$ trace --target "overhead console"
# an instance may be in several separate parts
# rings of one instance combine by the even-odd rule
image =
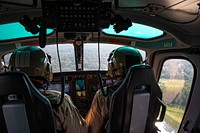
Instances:
[[[44,19],[43,23],[46,23],[47,28],[57,29],[58,32],[93,32],[97,31],[101,28],[108,28],[111,21],[111,2],[103,2],[100,0],[64,0],[56,1],[44,0],[42,3],[43,21]]]
[[[82,115],[82,116],[86,116],[87,113],[90,108],[93,98],[97,90],[99,89],[100,85],[99,81],[98,76],[99,71],[79,71],[75,72],[66,72],[64,73],[65,83],[65,93],[66,93],[71,96],[71,98],[76,107],[77,107]],[[53,81],[51,83],[50,89],[59,90],[60,92],[61,88],[61,83],[60,74],[55,72]],[[100,71],[100,73],[101,73],[104,85],[106,85],[110,83],[111,82],[106,76],[106,71]]]

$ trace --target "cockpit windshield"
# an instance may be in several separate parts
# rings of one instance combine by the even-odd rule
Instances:
[[[72,71],[76,71],[75,60],[74,47],[72,43],[69,43],[65,44],[60,44],[59,47],[59,51],[61,62],[62,71],[65,72]],[[84,46],[84,50],[83,67],[84,65],[83,70],[98,70],[99,65],[98,62],[98,48],[97,43],[85,43]],[[109,55],[112,50],[121,46],[122,45],[106,44],[101,44],[100,47],[100,70],[107,70],[107,59]],[[60,72],[59,65],[59,63],[57,53],[56,45],[48,45],[44,48],[43,49],[44,51],[51,56],[52,68],[53,66],[53,72]],[[4,56],[6,66],[7,65],[8,65],[10,54],[8,54]],[[146,52],[142,50],[139,50],[142,56],[143,60],[145,60],[146,56]]]
[[[83,70],[98,70],[98,65],[99,67],[98,60],[98,48],[97,43],[86,43],[84,44],[83,67],[84,65]],[[61,44],[63,45],[59,45],[60,54],[62,69],[64,71],[74,71],[76,70],[75,63],[74,48],[73,44]],[[107,59],[109,55],[112,50],[121,46],[122,45],[105,44],[101,44],[100,47],[100,70],[107,70]],[[50,55],[51,55],[52,58],[53,72],[59,72],[59,66],[57,54],[55,54],[56,52],[56,45],[47,45],[44,49],[44,51]],[[144,61],[146,55],[145,51],[141,50],[140,51],[141,53]]]

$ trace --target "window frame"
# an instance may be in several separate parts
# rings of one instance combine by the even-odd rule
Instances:
[[[198,88],[196,84],[199,84],[196,82],[198,82],[197,78],[198,76],[198,72],[200,69],[198,71],[198,65],[199,67],[200,65],[200,63],[199,62],[199,66],[198,64],[196,56],[194,54],[186,53],[187,50],[174,50],[170,51],[166,51],[156,52],[152,54],[152,57],[154,58],[150,58],[149,63],[150,61],[150,64],[154,70],[156,80],[159,81],[162,69],[163,66],[165,61],[169,59],[184,59],[191,63],[192,67],[193,65],[194,72],[193,79],[191,84],[191,88],[188,99],[187,103],[182,120],[180,124],[179,128],[177,132],[178,133],[181,131],[184,131],[183,126],[184,128],[184,125],[187,121],[189,115],[188,111],[190,111],[189,109],[191,105],[192,96],[195,90]],[[192,126],[192,125],[193,124],[189,125]],[[199,56],[198,58],[200,58]],[[194,118],[196,118],[195,116]]]

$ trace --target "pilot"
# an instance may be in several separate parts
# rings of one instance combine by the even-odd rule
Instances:
[[[13,52],[10,58],[9,63],[9,69],[12,71],[16,70],[25,72],[28,75],[32,82],[39,91],[48,98],[51,103],[58,103],[60,98],[60,92],[47,89],[48,83],[49,84],[53,77],[51,63],[49,55],[45,54],[40,48],[33,46],[25,46],[19,48]],[[56,127],[56,129],[62,131],[66,133],[86,133],[88,132],[88,128],[86,125],[85,121],[79,113],[77,108],[75,107],[67,94],[65,94],[64,100],[62,104],[58,107],[53,109],[53,114],[54,112],[56,123],[55,121]]]
[[[142,62],[142,57],[140,53],[137,49],[136,49],[132,47],[123,46],[125,47],[120,47],[112,51],[109,56],[108,61],[108,75],[114,80],[115,80],[114,84],[109,86],[104,87],[104,92],[107,93],[107,96],[104,96],[102,91],[100,90],[97,91],[93,99],[93,101],[90,109],[86,117],[86,122],[89,128],[89,133],[103,133],[107,132],[105,127],[107,122],[108,122],[109,110],[110,101],[112,93],[120,86],[122,82],[125,77],[128,70],[132,65],[141,64]]]

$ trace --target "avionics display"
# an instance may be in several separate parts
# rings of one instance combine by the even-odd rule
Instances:
[[[61,91],[61,83],[53,83],[49,85],[49,90],[54,90]],[[70,95],[70,85],[66,83],[65,86],[65,93]]]
[[[83,79],[77,79],[75,80],[75,84],[76,96],[79,97],[85,97],[86,96],[85,87],[85,80]]]
[[[76,79],[75,82],[75,87],[77,91],[80,91],[85,90],[85,80],[83,79]]]
[[[106,79],[105,81],[105,85],[112,85],[113,84],[113,80],[111,79]]]
[[[77,91],[76,94],[76,96],[80,97],[84,97],[82,98],[86,97],[86,91]]]
[[[75,105],[79,110],[82,116],[85,117],[90,108],[94,95],[95,97],[96,92],[99,88],[99,80],[97,74],[100,72],[94,71],[78,71],[74,72],[66,72],[64,73],[66,82],[65,87],[67,88],[68,86],[69,93],[72,100]],[[60,73],[54,73],[53,80],[51,83],[55,85],[51,85],[51,88],[56,88],[60,90],[61,84],[60,85],[61,80]],[[103,83],[104,86],[107,82],[107,84],[111,84],[112,82],[106,75],[107,71],[101,71],[102,75]],[[69,85],[66,85],[67,84]]]

